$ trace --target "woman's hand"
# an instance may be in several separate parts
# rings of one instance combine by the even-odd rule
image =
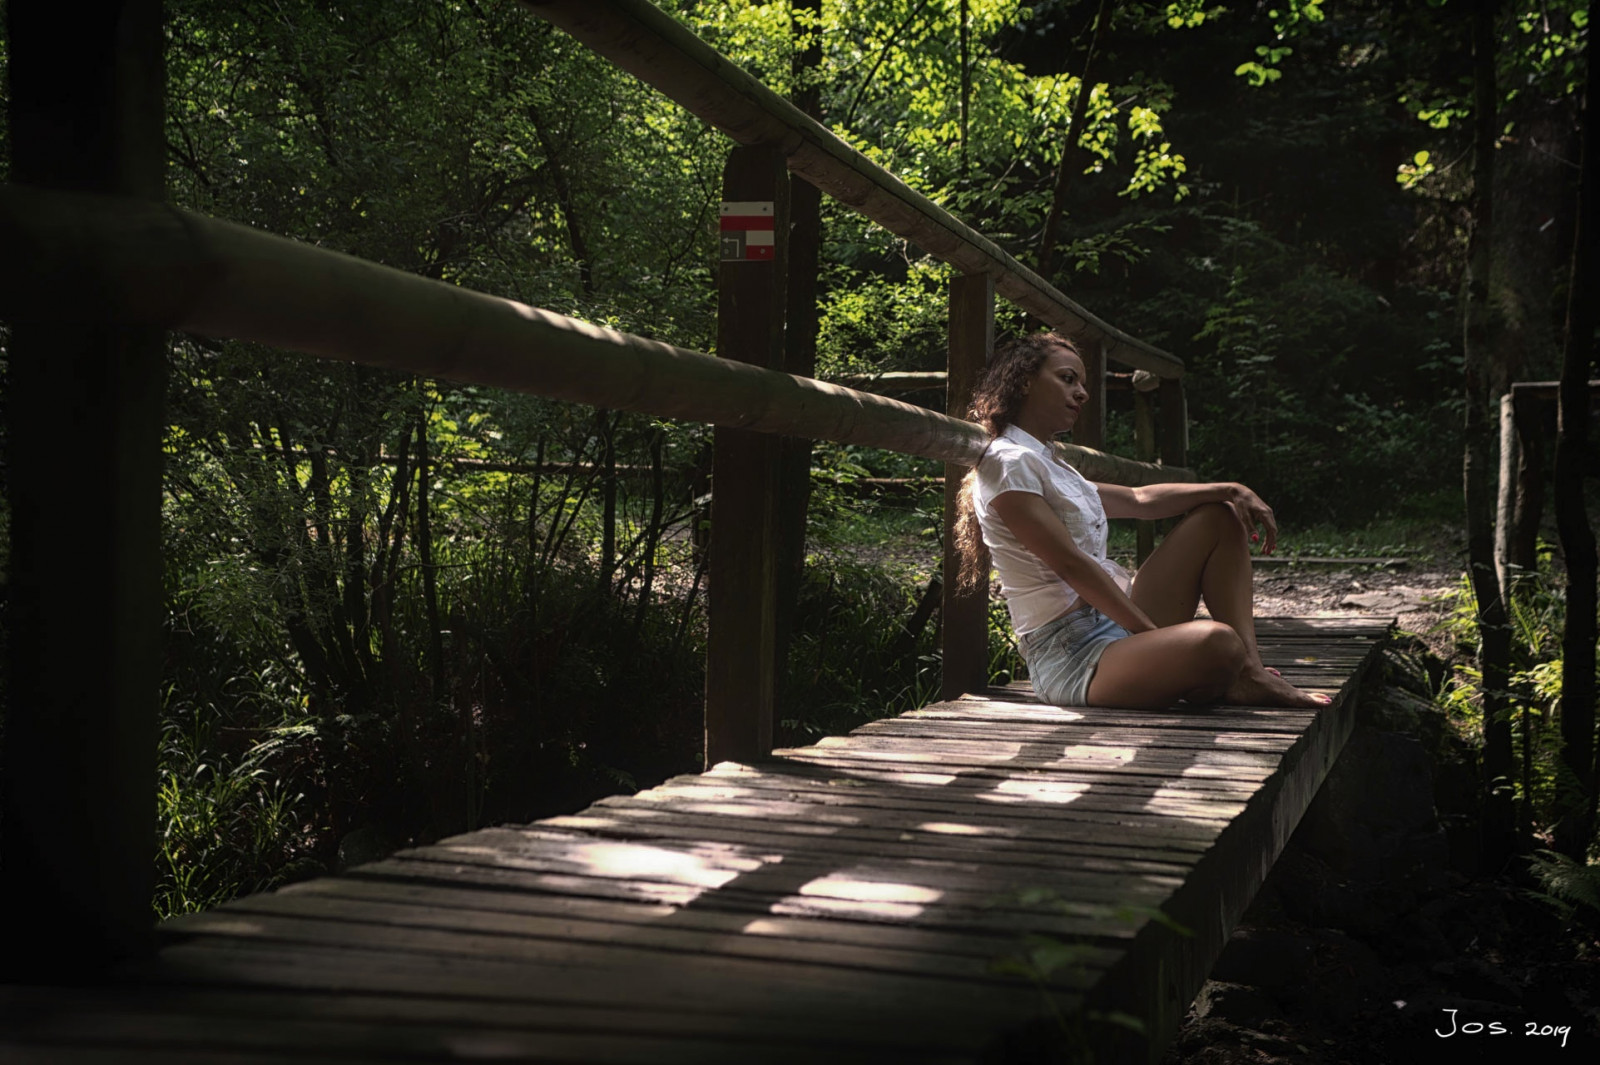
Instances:
[[[1234,506],[1245,525],[1251,532],[1251,540],[1262,543],[1262,554],[1271,555],[1275,550],[1277,539],[1277,528],[1272,509],[1254,492],[1242,484],[1232,484],[1230,488],[1230,503]],[[1265,536],[1255,532],[1257,525],[1261,527]]]

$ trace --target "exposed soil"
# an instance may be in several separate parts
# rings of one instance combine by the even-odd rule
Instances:
[[[1437,652],[1452,650],[1435,631],[1462,573],[1461,567],[1445,568],[1435,563],[1408,563],[1388,566],[1346,566],[1315,564],[1258,565],[1255,571],[1256,616],[1316,617],[1365,616],[1396,617],[1398,629],[1419,635]]]

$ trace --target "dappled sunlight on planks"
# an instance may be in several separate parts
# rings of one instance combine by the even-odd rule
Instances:
[[[1051,779],[1012,778],[1001,781],[990,790],[978,793],[975,797],[981,801],[997,803],[1013,803],[1042,802],[1056,804],[1064,804],[1076,801],[1089,791],[1091,786],[1089,782]]]
[[[865,917],[909,920],[918,916],[931,904],[939,900],[945,892],[935,889],[912,884],[860,878],[847,872],[838,872],[814,879],[801,887],[796,894],[800,898],[823,901],[836,915],[854,914]],[[781,913],[798,901],[792,897],[775,903],[771,912]]]
[[[915,827],[920,831],[944,835],[977,836],[998,836],[1003,834],[1003,830],[992,826],[980,826],[947,822],[925,822]]]
[[[1092,741],[1088,743],[1068,745],[1062,749],[1061,758],[1066,759],[1084,759],[1090,761],[1131,762],[1136,758],[1139,752],[1138,748],[1127,746],[1107,746]]]

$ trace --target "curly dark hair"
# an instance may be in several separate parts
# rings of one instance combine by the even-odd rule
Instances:
[[[1001,434],[1018,416],[1030,384],[1051,352],[1063,348],[1082,356],[1073,340],[1054,332],[1039,332],[1016,338],[999,348],[974,388],[969,417],[983,426],[993,438]],[[987,580],[981,533],[972,498],[977,472],[976,463],[963,479],[958,499],[955,529],[957,551],[960,558],[960,587],[969,590]]]

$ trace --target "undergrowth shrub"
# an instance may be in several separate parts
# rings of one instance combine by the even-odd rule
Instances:
[[[916,709],[937,697],[940,683],[940,662],[936,614],[915,632],[910,627],[919,602],[928,589],[928,575],[918,570],[853,561],[835,552],[825,552],[808,559],[790,640],[785,674],[780,683],[780,744],[807,744],[822,736],[841,734],[866,722]]]
[[[1555,564],[1553,546],[1540,542],[1536,569],[1514,574],[1507,612],[1512,630],[1512,657],[1506,714],[1519,767],[1513,784],[1517,803],[1524,804],[1537,834],[1553,824],[1562,790],[1577,787],[1561,757],[1563,745],[1558,716],[1562,687],[1561,637],[1566,621],[1565,577]],[[1452,604],[1438,627],[1455,641],[1458,652],[1472,657],[1455,665],[1451,676],[1436,697],[1466,737],[1476,743],[1482,736],[1482,672],[1477,666],[1477,603],[1469,580],[1464,574],[1449,597]],[[1567,907],[1589,901],[1584,892],[1598,882],[1596,867],[1562,861],[1548,851],[1530,859],[1530,869],[1543,885],[1542,899]]]

